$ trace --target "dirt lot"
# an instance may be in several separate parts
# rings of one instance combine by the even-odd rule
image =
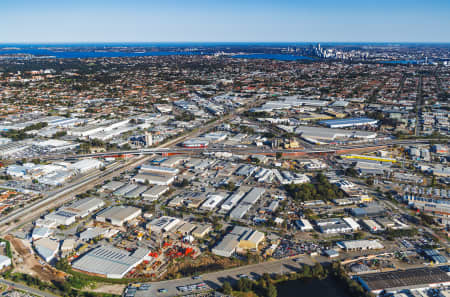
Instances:
[[[65,273],[57,270],[47,264],[40,264],[38,256],[32,253],[31,246],[29,246],[28,242],[25,242],[15,237],[9,235],[5,238],[10,241],[12,248],[14,257],[14,265],[15,263],[14,271],[29,274],[33,276],[38,277],[40,280],[49,282],[53,280],[63,280],[65,276]]]
[[[125,284],[103,284],[99,283],[95,289],[89,289],[87,288],[83,289],[83,290],[87,291],[103,293],[107,293],[112,294],[121,295],[126,286]]]
[[[205,273],[209,271],[215,271],[235,267],[240,265],[240,261],[226,258],[222,258],[217,256],[207,254],[209,255],[203,255],[195,259],[196,260],[186,258],[186,260],[174,263],[168,267],[165,277],[171,276],[172,277],[180,277],[190,275],[194,273],[200,274]]]

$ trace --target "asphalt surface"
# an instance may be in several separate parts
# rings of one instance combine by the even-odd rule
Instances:
[[[273,274],[271,273],[282,274],[299,271],[302,263],[305,264],[314,265],[314,261],[308,256],[299,256],[294,258],[288,259],[277,260],[230,269],[206,274],[202,275],[200,279],[196,279],[189,277],[172,280],[149,283],[151,287],[146,291],[137,291],[135,297],[154,296],[164,297],[186,295],[190,292],[183,293],[177,289],[177,287],[195,284],[202,282],[206,283],[210,288],[215,289],[220,288],[225,281],[232,283],[230,284],[236,283],[240,276],[244,275],[251,279],[257,279],[264,273]],[[159,292],[160,289],[166,289],[168,292]],[[196,290],[190,293],[198,292]]]

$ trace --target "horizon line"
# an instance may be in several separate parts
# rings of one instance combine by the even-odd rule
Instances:
[[[231,44],[262,44],[266,43],[275,44],[284,44],[291,43],[295,44],[302,43],[339,43],[343,44],[348,43],[356,43],[391,44],[389,43],[398,44],[450,44],[450,41],[325,41],[315,40],[313,41],[34,41],[30,42],[20,41],[0,42],[0,45],[17,44],[27,44],[31,45],[36,44],[100,44],[129,44],[133,43],[152,44],[156,44],[171,43],[175,44],[190,43],[195,43],[199,44],[204,43]]]

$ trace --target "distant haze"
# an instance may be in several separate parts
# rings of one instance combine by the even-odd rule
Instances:
[[[156,42],[191,41],[210,42],[219,41],[248,42],[265,42],[326,41],[347,42],[352,41],[371,42],[450,42],[450,0],[378,0],[374,1],[360,0],[344,0],[298,1],[232,0],[221,1],[209,0],[158,0],[57,0],[1,0],[0,5],[0,43],[75,42]]]

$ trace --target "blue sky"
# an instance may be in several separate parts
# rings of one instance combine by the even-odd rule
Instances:
[[[257,0],[185,0],[181,1],[173,0],[29,0],[0,0],[0,43],[77,42],[150,42],[190,41],[281,42],[307,41],[416,42],[450,42],[450,0],[369,0],[323,0],[295,1],[281,0],[275,1]]]

